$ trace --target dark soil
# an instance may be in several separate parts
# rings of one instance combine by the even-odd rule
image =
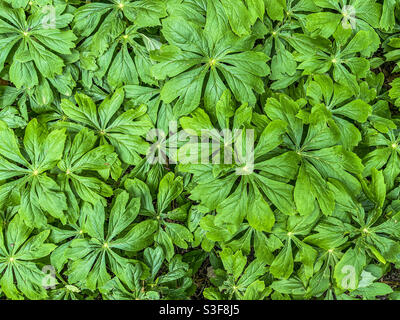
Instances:
[[[398,269],[392,269],[392,270],[383,276],[379,281],[387,284],[392,287],[393,290],[395,290],[399,288],[400,286],[400,270]]]

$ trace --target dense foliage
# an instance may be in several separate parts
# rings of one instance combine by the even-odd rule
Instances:
[[[0,0],[0,299],[380,299],[400,299],[396,281],[390,275],[400,264],[400,0],[115,0],[93,1],[67,0]],[[240,157],[231,163],[179,162],[181,152],[192,152],[198,145],[171,142],[177,137],[169,129],[170,121],[177,121],[178,131],[200,135],[201,130],[254,129],[254,156],[251,173]],[[169,161],[149,163],[148,154],[153,149]],[[244,133],[221,143],[227,150],[248,134]],[[156,128],[165,133],[161,138],[149,135]]]

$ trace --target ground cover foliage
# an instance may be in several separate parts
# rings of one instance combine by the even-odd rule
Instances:
[[[392,272],[400,267],[400,121],[400,0],[136,0],[85,1],[73,0],[0,0],[0,299],[241,299],[245,300],[316,299],[399,299],[397,273]],[[196,144],[171,143],[175,135],[170,129],[170,121],[176,121],[178,131],[200,135],[201,130],[253,130],[255,137],[252,167],[238,159],[232,163],[183,163],[177,150],[196,151]],[[154,148],[167,162],[150,163],[148,155]],[[220,137],[225,150],[241,139],[235,135],[228,143]],[[148,137],[155,128],[165,133],[162,137]]]

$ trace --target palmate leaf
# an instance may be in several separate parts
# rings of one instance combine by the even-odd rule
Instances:
[[[31,88],[22,87],[18,89],[12,86],[1,86],[0,89],[1,94],[0,103],[3,107],[14,105],[18,108],[19,112],[24,119],[28,121],[28,112],[46,113],[55,109],[58,103],[57,99],[59,94],[67,96],[71,96],[76,83],[73,76],[74,73],[72,67],[67,66],[61,75],[57,75],[54,79],[45,79],[40,76],[39,84]],[[59,91],[54,93],[53,90]]]
[[[294,262],[297,261],[302,262],[304,269],[304,274],[306,278],[310,278],[313,274],[313,268],[314,262],[317,257],[317,251],[313,248],[299,239],[299,237],[307,235],[319,219],[319,213],[317,210],[305,217],[303,217],[296,215],[282,220],[274,227],[273,234],[281,239],[284,244],[279,253],[275,257],[270,267],[271,272],[277,279],[288,279],[293,272],[294,268]],[[293,255],[293,250],[297,247],[298,251],[296,256]]]
[[[91,207],[86,204],[82,204],[78,210],[79,215],[76,220],[68,223],[68,225],[62,227],[58,227],[52,226],[51,231],[49,238],[53,243],[57,244],[57,248],[51,253],[50,258],[51,265],[59,272],[63,269],[64,265],[68,262],[68,256],[65,254],[69,247],[71,241],[75,239],[80,239],[84,238],[86,233],[87,233],[85,225],[87,217],[90,212]]]
[[[304,27],[304,11],[314,12],[319,10],[312,1],[292,1],[276,0],[266,2],[267,12],[271,20],[264,18],[264,24],[266,28],[264,37],[263,52],[267,54],[271,59],[271,74],[270,79],[276,81],[271,84],[271,88],[275,90],[285,88],[296,81],[301,77],[301,73],[297,68],[297,63],[295,59],[296,52],[312,54],[318,48],[324,48],[328,43],[322,38],[317,39],[301,32]]]
[[[305,215],[310,214],[315,210],[316,200],[323,213],[328,215],[333,212],[335,205],[335,200],[331,191],[328,186],[327,179],[333,178],[343,182],[350,190],[356,194],[361,191],[361,186],[357,179],[354,175],[360,174],[364,170],[360,160],[354,153],[344,150],[342,146],[337,144],[338,140],[337,134],[333,131],[325,120],[324,116],[318,112],[310,116],[310,125],[305,133],[305,127],[300,118],[295,116],[300,112],[300,105],[287,97],[281,95],[278,100],[274,98],[268,99],[264,110],[271,120],[285,120],[288,124],[287,136],[283,139],[289,150],[293,150],[298,157],[300,164],[294,191],[294,198],[298,212]]]
[[[335,277],[338,282],[338,286],[343,288],[343,283],[342,279],[347,272],[342,270],[344,265],[351,265],[355,267],[356,282],[354,280],[349,288],[353,290],[358,288],[357,284],[361,277],[361,271],[366,262],[366,257],[370,256],[374,259],[384,264],[388,261],[398,264],[398,256],[399,248],[397,239],[399,235],[399,228],[397,223],[398,215],[396,214],[392,217],[388,219],[381,219],[385,197],[385,186],[382,172],[374,170],[371,184],[365,187],[364,189],[368,197],[375,205],[369,212],[365,212],[363,207],[357,205],[354,200],[349,196],[345,199],[341,200],[344,208],[352,206],[357,209],[353,211],[351,216],[359,227],[355,228],[347,224],[348,233],[356,244],[355,248],[347,250],[335,269]],[[331,228],[331,233],[341,234],[340,230],[335,231]],[[392,209],[389,206],[386,210]],[[395,202],[394,206],[398,205]]]
[[[160,24],[160,19],[166,15],[165,0],[129,0],[119,1],[109,0],[101,3],[97,2],[93,3],[89,3],[79,7],[74,16],[73,30],[78,33],[87,38],[88,43],[86,44],[91,52],[95,52],[96,56],[103,54],[109,47],[113,40],[122,34],[124,30],[129,24],[133,23],[139,28],[155,26]]]
[[[291,215],[296,211],[293,199],[293,186],[288,183],[295,176],[298,166],[298,156],[293,152],[287,152],[275,154],[276,148],[282,141],[282,137],[286,130],[287,123],[282,120],[271,121],[263,131],[254,150],[246,150],[247,154],[243,159],[238,159],[231,165],[194,164],[180,165],[180,170],[192,173],[197,184],[191,193],[191,199],[199,201],[210,210],[216,210],[217,214],[214,221],[217,226],[225,228],[232,234],[236,232],[246,216],[251,226],[257,230],[269,232],[274,223],[274,216],[269,206],[273,205],[286,214]],[[204,123],[200,123],[201,118],[194,114],[193,118],[182,118],[181,123],[184,129],[190,129],[196,127],[204,127]],[[240,143],[237,136],[233,136],[231,141],[220,137],[222,143],[230,148]],[[236,113],[233,121],[234,125],[240,122],[240,109],[247,109],[251,117],[251,109],[243,105]],[[249,155],[254,151],[254,165],[250,163]],[[262,158],[268,157],[266,161]]]
[[[393,188],[395,180],[400,173],[398,148],[399,140],[397,129],[389,131],[387,134],[380,133],[371,129],[369,132],[368,138],[366,141],[366,146],[375,146],[374,150],[366,154],[363,160],[365,167],[363,174],[365,176],[369,176],[372,174],[372,170],[377,169],[383,169],[383,174],[385,178],[385,181],[389,190]]]
[[[314,76],[314,82],[310,82],[309,86],[307,89],[307,95],[313,98],[316,104],[313,108],[311,113],[321,108],[328,118],[334,120],[330,122],[330,126],[339,132],[341,144],[347,149],[351,150],[353,147],[358,145],[361,140],[361,134],[358,128],[348,120],[355,121],[359,123],[365,123],[372,112],[372,107],[362,100],[358,99],[350,101],[350,99],[353,95],[351,91],[346,87],[336,84],[334,84],[331,78],[325,75],[318,75]],[[319,105],[320,102],[324,102],[324,105]]]
[[[0,44],[1,48],[0,61],[0,70],[4,69],[4,64],[10,62],[10,80],[19,88],[23,86],[28,87],[32,87],[39,84],[39,78],[41,77],[52,79],[57,75],[61,74],[64,66],[65,65],[63,55],[71,54],[71,50],[74,46],[74,41],[77,39],[71,30],[50,29],[46,28],[42,22],[45,16],[42,12],[38,11],[26,18],[24,10],[20,8],[13,9],[1,1],[0,26]],[[11,50],[15,50],[15,54],[10,56]]]
[[[75,136],[72,142],[68,140],[66,145],[63,159],[58,164],[58,168],[63,172],[59,176],[58,180],[67,196],[68,201],[71,207],[78,208],[78,203],[77,196],[83,200],[95,204],[99,201],[106,203],[104,197],[112,197],[113,191],[111,187],[97,177],[89,176],[84,173],[89,171],[100,172],[104,170],[109,170],[113,165],[107,162],[113,154],[113,147],[107,144],[95,147],[97,139],[94,133],[85,128]]]
[[[38,123],[37,119],[32,119],[26,128],[23,143],[26,157],[22,155],[17,138],[12,130],[8,128],[4,122],[0,122],[0,137],[4,142],[0,148],[1,161],[0,176],[1,181],[13,178],[0,186],[0,203],[4,203],[15,187],[20,191],[20,204],[19,213],[23,217],[26,224],[31,227],[37,227],[46,225],[46,213],[61,220],[65,223],[66,219],[63,211],[67,209],[65,196],[61,191],[59,185],[51,178],[47,176],[47,172],[56,166],[61,159],[63,153],[65,140],[66,139],[65,130],[55,130],[49,133],[46,127]]]
[[[293,56],[289,51],[285,49],[285,45],[279,38],[275,38],[274,42],[276,53],[272,58],[271,65],[271,80],[277,80],[277,81],[285,79],[285,85],[287,82],[287,77],[291,78],[294,82],[299,76],[297,70],[297,64]],[[275,84],[274,88],[279,88],[279,85]],[[271,45],[272,47],[272,43],[268,43],[265,45]],[[271,36],[271,40],[273,39]]]
[[[265,271],[264,263],[260,260],[256,259],[250,262],[246,268],[247,260],[240,251],[233,253],[231,249],[225,248],[219,253],[220,255],[224,270],[217,269],[219,279],[216,281],[212,281],[215,286],[217,286],[221,293],[214,287],[209,287],[205,289],[204,295],[207,299],[214,300],[226,299],[251,300],[262,300],[270,292],[265,287],[264,283],[259,279]]]
[[[85,55],[85,61],[87,61],[83,67],[89,71],[91,75],[99,79],[106,79],[111,88],[117,88],[123,85],[139,84],[139,79],[148,84],[156,84],[157,82],[152,76],[150,71],[151,67],[155,62],[150,60],[149,53],[150,51],[158,49],[161,45],[160,41],[134,25],[127,28],[120,36],[115,39],[113,43],[103,54],[99,56],[95,53],[90,52],[86,52],[80,55]],[[91,50],[85,43],[80,50]]]
[[[74,62],[80,57],[75,50],[71,50],[72,54],[66,54],[68,50],[59,52],[60,56],[64,61],[65,66],[61,74],[57,74],[54,78],[47,78],[39,73],[37,75],[38,81],[37,85],[28,80],[25,85],[18,89],[12,86],[6,86],[1,88],[2,94],[6,95],[0,98],[0,105],[7,106],[13,103],[17,104],[24,118],[28,120],[27,111],[32,111],[40,113],[44,111],[48,111],[51,104],[56,100],[58,93],[68,96],[72,96],[72,90],[76,84],[77,69],[70,64]],[[51,36],[48,40],[48,46],[46,50],[51,46],[53,42],[56,44],[64,39],[62,36],[59,40],[57,30],[65,30],[73,16],[66,12],[66,4],[58,3],[53,7],[48,6],[44,6],[37,2],[31,5],[32,10],[31,13],[39,21],[41,28]],[[17,73],[15,77],[21,77]],[[72,42],[71,46],[75,46]]]
[[[207,21],[204,29],[179,17],[171,17],[163,20],[163,34],[170,44],[163,47],[151,54],[151,58],[160,63],[152,67],[152,72],[155,77],[162,80],[171,77],[164,85],[161,92],[161,97],[167,104],[178,98],[174,108],[174,113],[178,116],[188,114],[196,108],[200,103],[203,88],[205,88],[204,101],[207,110],[211,111],[221,95],[226,88],[223,79],[239,101],[255,104],[255,96],[253,92],[261,93],[265,90],[262,85],[261,77],[266,76],[269,72],[266,62],[268,57],[260,52],[250,51],[255,39],[249,38],[239,38],[231,33],[226,25],[223,29],[220,25],[215,33],[214,20]],[[221,9],[216,3],[210,6],[210,11],[217,15]]]
[[[155,236],[155,242],[160,245],[163,250],[167,260],[171,260],[175,252],[174,245],[183,249],[187,249],[190,242],[193,241],[193,236],[186,226],[178,223],[187,219],[188,204],[186,203],[180,206],[172,207],[172,202],[176,200],[182,192],[183,188],[183,184],[182,177],[174,177],[174,173],[169,172],[161,180],[158,187],[156,207],[154,206],[152,196],[148,187],[145,183],[138,179],[127,179],[125,182],[125,188],[133,197],[137,197],[141,199],[141,204],[142,214],[148,217],[147,220],[156,222],[158,226]]]
[[[24,218],[18,213],[13,219],[5,230],[0,231],[0,272],[1,276],[0,283],[3,291],[9,299],[23,299],[23,295],[30,299],[42,299],[47,297],[46,291],[43,285],[43,280],[45,273],[39,269],[35,261],[50,254],[54,250],[56,246],[50,243],[44,243],[49,235],[49,231],[47,230],[35,235],[31,235],[33,229],[28,227],[24,224]]]
[[[138,164],[141,159],[139,154],[147,154],[148,143],[143,140],[141,136],[147,133],[152,126],[150,121],[145,114],[147,108],[143,105],[137,108],[130,109],[122,113],[117,112],[120,108],[124,99],[124,92],[121,88],[116,90],[113,94],[109,96],[97,107],[91,98],[83,94],[76,94],[74,99],[78,102],[78,107],[69,100],[63,100],[61,106],[64,113],[72,120],[77,123],[68,122],[59,124],[74,129],[80,129],[86,126],[95,132],[100,141],[100,145],[110,144],[114,146],[116,152],[122,161],[128,164]]]
[[[343,1],[335,0],[333,1],[314,1],[317,6],[321,7],[321,12],[311,14],[307,16],[307,22],[306,26],[308,30],[314,34],[317,34],[325,38],[328,38],[336,32],[344,32],[339,30],[343,25],[348,29],[353,29],[356,31],[364,30],[369,33],[368,37],[372,40],[369,46],[360,50],[367,56],[369,56],[378,49],[380,42],[379,36],[374,29],[379,26],[382,9],[382,5],[375,0],[355,0],[347,1],[345,6]],[[335,13],[328,10],[329,9],[333,10]],[[321,22],[325,20],[325,24]]]
[[[400,161],[398,151],[400,44],[400,0],[0,0],[0,299],[123,300],[183,300],[192,299],[231,300],[358,300],[399,299],[400,295],[388,280],[400,265]]]
[[[365,31],[359,31],[355,36],[348,41],[348,37],[345,37],[344,43],[337,43],[340,41],[336,41],[330,48],[322,49],[317,49],[311,57],[309,54],[305,53],[296,58],[301,62],[297,68],[304,70],[303,74],[311,74],[313,73],[322,74],[332,70],[333,78],[335,81],[351,90],[353,94],[359,94],[360,88],[356,79],[365,78],[370,65],[370,61],[363,57],[359,57],[357,54],[369,46],[371,40],[368,33]],[[345,45],[343,49],[340,46]]]
[[[128,259],[119,255],[115,249],[135,252],[139,251],[150,245],[153,241],[153,235],[157,227],[157,223],[153,221],[143,221],[130,228],[128,232],[124,235],[120,237],[120,233],[129,227],[136,218],[139,211],[140,202],[138,198],[130,198],[127,192],[120,192],[116,198],[110,213],[107,231],[105,232],[104,226],[106,218],[104,208],[99,202],[93,207],[89,204],[85,229],[91,238],[75,239],[70,242],[69,248],[65,251],[65,256],[72,260],[70,271],[68,272],[69,282],[74,283],[80,282],[89,289],[93,290],[105,284],[111,277],[107,270],[109,268],[122,281],[132,288],[134,281],[134,265],[141,262],[132,259]]]

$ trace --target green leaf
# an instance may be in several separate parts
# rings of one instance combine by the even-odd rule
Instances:
[[[158,225],[156,221],[147,220],[140,223],[134,226],[124,237],[117,240],[113,242],[113,247],[119,249],[123,250],[136,252],[142,250],[153,243],[154,239],[154,234],[158,228]]]

